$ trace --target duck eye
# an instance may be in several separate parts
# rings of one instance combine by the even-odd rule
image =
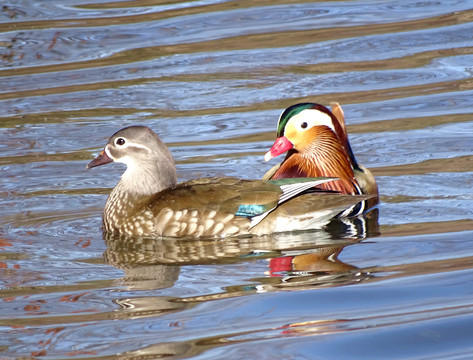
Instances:
[[[301,126],[302,130],[303,129],[307,128],[308,125],[307,122],[302,122],[300,126]]]
[[[125,139],[121,138],[118,138],[115,142],[115,144],[120,146],[125,144]]]

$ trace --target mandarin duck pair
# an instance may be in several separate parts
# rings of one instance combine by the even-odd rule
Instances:
[[[285,160],[270,170],[262,180],[246,180],[228,177],[219,178],[213,177],[190,180],[178,184],[174,160],[168,148],[150,128],[143,126],[131,126],[120,130],[111,137],[102,152],[86,166],[90,168],[113,162],[123,162],[127,167],[120,180],[109,196],[103,212],[103,228],[106,232],[125,235],[196,238],[264,235],[281,232],[322,228],[334,217],[352,216],[361,213],[378,202],[378,196],[376,182],[370,172],[356,162],[347,137],[343,112],[338,104],[332,105],[332,112],[320,104],[304,103],[291,106],[282,113],[278,125],[278,138],[264,159],[268,160],[287,151]]]

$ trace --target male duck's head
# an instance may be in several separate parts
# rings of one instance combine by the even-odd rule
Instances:
[[[271,149],[265,155],[265,160],[267,161],[287,151],[292,149],[302,154],[317,151],[317,147],[321,148],[325,145],[329,146],[331,141],[339,141],[342,145],[346,136],[339,122],[329,109],[322,105],[314,103],[300,103],[291,106],[284,110],[279,119],[277,130],[277,138]]]

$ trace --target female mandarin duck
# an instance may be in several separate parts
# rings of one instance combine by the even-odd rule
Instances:
[[[282,163],[277,165],[265,174],[263,180],[272,179],[311,177],[335,177],[339,180],[324,183],[317,186],[323,189],[351,195],[371,195],[370,199],[362,202],[348,212],[343,214],[352,216],[365,212],[378,203],[378,191],[376,182],[371,172],[356,161],[348,139],[343,112],[338,103],[332,103],[332,111],[319,104],[313,103],[300,103],[291,106],[282,113],[279,120],[277,130],[277,138],[271,149],[265,155],[266,161],[287,151],[287,155]]]
[[[103,227],[106,232],[118,234],[175,237],[216,237],[269,234],[276,232],[320,228],[334,216],[365,197],[355,199],[351,196],[329,193],[304,193],[307,189],[334,180],[329,178],[310,179],[256,180],[242,180],[234,178],[204,178],[192,180],[177,184],[177,175],[173,157],[165,145],[150,128],[142,126],[132,126],[120,130],[111,137],[102,152],[86,166],[90,168],[116,161],[126,164],[127,168],[121,179],[108,198],[103,213]]]

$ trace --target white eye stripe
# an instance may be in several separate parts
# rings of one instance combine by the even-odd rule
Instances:
[[[134,143],[130,143],[129,141],[128,145],[136,148],[140,148],[146,150],[147,152],[151,152],[150,151],[149,147],[146,146],[142,144]]]
[[[126,142],[122,145],[118,145],[116,142],[119,138],[114,141],[114,145],[119,148],[124,149],[130,147],[140,148],[149,151],[149,148],[143,144],[135,143],[132,142],[123,138],[125,141]]]
[[[324,125],[335,131],[332,121],[332,118],[328,115],[316,109],[306,109],[295,115],[289,120],[288,124],[292,123],[295,128],[298,129],[306,130],[314,126],[319,126]],[[305,128],[301,125],[306,122],[307,126]]]

